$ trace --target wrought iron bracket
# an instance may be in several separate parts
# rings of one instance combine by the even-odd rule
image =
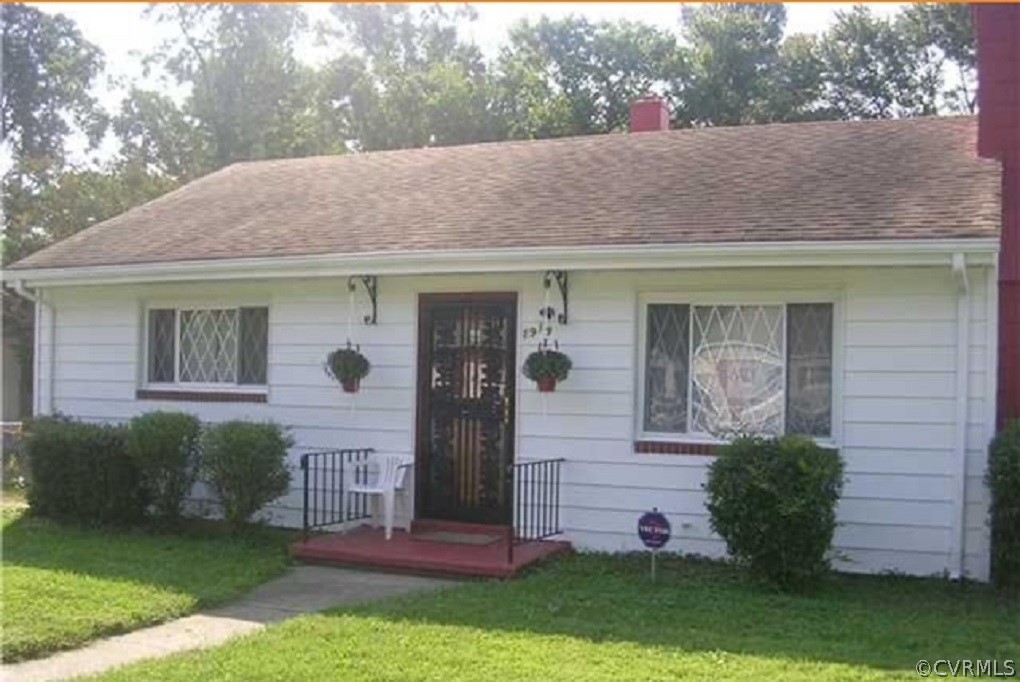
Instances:
[[[372,275],[362,275],[348,277],[348,290],[353,293],[357,288],[357,282],[360,281],[370,301],[371,307],[371,313],[364,316],[363,320],[366,325],[373,325],[377,324],[377,277]]]
[[[558,322],[564,326],[568,323],[569,280],[568,272],[561,270],[549,270],[545,272],[543,279],[543,285],[548,290],[552,285],[554,279],[560,291],[562,302],[562,311],[558,315]]]

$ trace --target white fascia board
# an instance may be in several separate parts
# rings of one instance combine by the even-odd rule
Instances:
[[[761,267],[926,266],[951,264],[954,253],[966,253],[969,265],[991,264],[999,248],[998,239],[955,239],[951,240],[914,240],[681,244],[589,247],[542,247],[511,249],[313,255],[54,268],[6,270],[2,278],[32,287],[180,281],[334,277],[362,274],[379,276],[547,271],[687,269]]]

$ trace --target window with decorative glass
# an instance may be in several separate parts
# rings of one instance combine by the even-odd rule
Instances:
[[[773,435],[792,433],[824,438],[832,436],[833,308],[832,303],[809,303],[734,305],[708,305],[650,302],[644,307],[643,376],[641,436],[725,438],[740,434]]]
[[[257,386],[266,384],[268,339],[268,307],[240,307],[236,308],[151,308],[147,314],[147,382],[151,384],[223,385]]]

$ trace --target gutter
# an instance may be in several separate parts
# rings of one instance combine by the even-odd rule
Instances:
[[[629,270],[755,267],[944,266],[954,253],[968,253],[972,265],[991,263],[999,248],[999,239],[992,238],[932,240],[884,240],[657,244],[595,247],[539,247],[474,250],[446,250],[268,257],[51,268],[14,268],[2,273],[5,279],[22,280],[36,286],[43,284],[57,286],[242,279],[335,277],[370,274],[379,276],[513,272],[530,272],[548,270]]]

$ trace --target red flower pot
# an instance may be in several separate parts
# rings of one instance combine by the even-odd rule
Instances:
[[[538,391],[544,393],[555,392],[557,382],[554,377],[542,377],[537,380]]]
[[[360,386],[360,379],[349,379],[341,382],[343,391],[346,393],[358,393]]]

